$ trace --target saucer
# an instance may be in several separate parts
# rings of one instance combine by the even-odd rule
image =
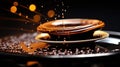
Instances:
[[[67,41],[59,41],[47,40],[39,39],[37,36],[34,38],[40,42],[51,43],[51,44],[56,43],[61,44],[59,43],[63,44],[76,43],[89,42],[103,39],[109,37],[109,33],[108,33],[104,31],[98,30],[93,33],[93,38],[81,40],[77,40]]]

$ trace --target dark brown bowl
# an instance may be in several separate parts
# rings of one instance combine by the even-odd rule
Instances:
[[[91,19],[59,19],[61,20],[57,20],[51,21],[41,24],[37,27],[37,31],[41,33],[47,33],[52,37],[49,39],[54,40],[76,40],[87,39],[93,37],[94,30],[95,31],[99,29],[102,29],[104,26],[105,25],[104,22],[100,21],[101,20]]]

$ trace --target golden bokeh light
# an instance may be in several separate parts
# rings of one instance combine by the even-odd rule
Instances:
[[[24,16],[27,18],[28,18],[28,16]]]
[[[38,22],[37,23],[41,20],[41,16],[37,14],[33,16],[33,17],[34,22]]]
[[[35,11],[36,9],[36,5],[35,4],[31,4],[29,7],[30,12],[31,11]]]
[[[10,10],[12,13],[16,13],[17,9],[17,7],[15,6],[11,6]]]
[[[49,18],[50,18],[54,17],[55,13],[55,11],[53,10],[49,10],[47,14]]]
[[[35,61],[28,61],[26,65],[29,67],[36,64],[39,64],[39,62]]]
[[[14,1],[16,2],[13,2],[14,7],[15,6],[18,6],[18,2]]]
[[[22,16],[22,13],[17,14],[20,16]]]

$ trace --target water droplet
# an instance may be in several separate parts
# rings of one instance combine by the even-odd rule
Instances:
[[[17,14],[20,16],[22,16],[22,13]]]
[[[62,18],[64,18],[64,15],[62,15]]]
[[[57,18],[58,17],[53,18],[56,20]]]
[[[68,10],[65,9],[64,11],[66,12]]]
[[[42,8],[45,6],[41,5],[41,9]]]
[[[25,17],[28,18],[28,16]]]

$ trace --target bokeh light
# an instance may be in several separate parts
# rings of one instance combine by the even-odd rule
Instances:
[[[21,3],[23,2],[21,1],[16,0],[12,2],[12,6],[9,8],[11,13],[15,13],[14,14],[19,16],[20,17],[25,18],[23,19],[30,21],[28,22],[33,22],[33,24],[36,23],[40,23],[40,25],[43,21],[44,22],[52,20],[55,20],[63,18],[65,18],[65,14],[67,10],[66,7],[66,6],[63,1],[60,0],[60,1],[55,0],[51,1],[45,1],[33,2],[35,1],[31,2],[26,3],[28,2],[24,3],[26,2]],[[50,2],[48,3],[45,2]]]
[[[14,2],[13,3],[14,6],[18,6],[18,2],[16,1]]]
[[[36,9],[36,5],[35,4],[31,4],[29,7],[30,12],[31,11],[35,11]]]
[[[39,62],[35,61],[28,61],[26,65],[29,67],[32,66],[39,64]]]
[[[53,10],[49,10],[47,14],[49,18],[51,18],[55,16],[55,11]]]
[[[15,6],[11,6],[10,10],[12,13],[16,13],[17,11],[17,7]]]
[[[20,16],[22,16],[22,13],[17,14]]]
[[[34,22],[38,22],[37,23],[41,20],[41,16],[37,14],[33,16],[33,17]]]
[[[25,18],[28,18],[28,16],[25,16]]]

